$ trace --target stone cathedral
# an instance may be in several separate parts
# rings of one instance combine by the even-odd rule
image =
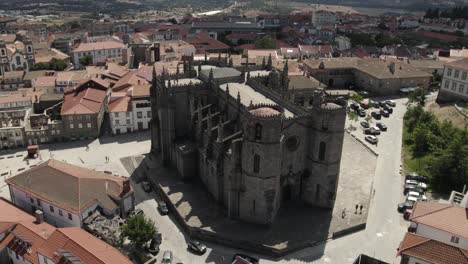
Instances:
[[[152,108],[152,152],[160,155],[164,165],[174,168],[183,179],[199,178],[215,200],[225,207],[230,218],[260,224],[268,224],[273,222],[280,208],[291,202],[300,202],[318,207],[333,208],[338,184],[346,114],[346,101],[342,99],[332,99],[327,96],[323,89],[315,87],[296,89],[291,85],[287,75],[275,70],[270,71],[269,75],[251,77],[247,70],[240,71],[233,68],[212,68],[203,70],[199,67],[198,78],[176,80],[164,73],[157,77],[153,68],[153,79],[150,92]]]

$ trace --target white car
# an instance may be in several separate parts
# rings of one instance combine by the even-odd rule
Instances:
[[[427,190],[428,186],[428,185],[424,183],[420,183],[419,182],[418,187],[420,187],[425,190]]]
[[[370,128],[380,132],[380,128],[376,126],[373,126]]]
[[[406,201],[410,201],[415,203],[416,202],[418,201],[418,198],[413,196],[407,196]]]
[[[396,106],[396,102],[393,100],[388,100],[384,102],[389,106],[394,107]]]
[[[412,191],[410,191],[407,196],[408,198],[410,197],[414,197],[416,199],[420,201],[427,201],[427,197],[425,195],[421,195],[420,193]]]
[[[415,180],[406,180],[405,183],[408,184],[414,185],[418,185],[419,182]]]
[[[372,144],[377,144],[378,140],[378,138],[372,135],[367,135],[365,138],[365,140]]]

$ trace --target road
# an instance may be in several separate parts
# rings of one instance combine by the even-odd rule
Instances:
[[[275,260],[261,255],[261,264],[272,263],[352,263],[357,256],[362,253],[372,256],[390,263],[400,263],[396,256],[396,250],[409,224],[396,212],[397,204],[403,200],[402,189],[402,178],[400,174],[402,133],[406,99],[397,99],[393,114],[388,118],[379,120],[387,125],[389,131],[381,133],[378,146],[371,146],[379,155],[377,162],[374,184],[375,192],[371,202],[368,218],[367,228],[363,231],[334,240],[330,241],[324,245],[309,248],[290,254],[279,260]],[[156,209],[155,194],[145,194],[139,186],[135,186],[137,202],[141,201],[136,207],[143,209],[146,215],[153,220],[164,238],[160,248],[162,253],[165,250],[172,250],[175,259],[174,263],[180,262],[185,263],[228,263],[233,254],[240,251],[219,245],[207,243],[208,249],[207,253],[202,256],[194,255],[186,250],[186,238],[174,219],[168,216],[161,216]],[[363,139],[362,131],[359,127],[353,132],[359,139]],[[355,126],[359,126],[362,117],[359,122],[355,122]],[[162,254],[157,255],[159,263]],[[255,256],[259,255],[252,253],[246,253]]]

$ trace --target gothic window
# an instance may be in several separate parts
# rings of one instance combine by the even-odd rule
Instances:
[[[16,59],[16,63],[17,65],[21,66],[21,60],[20,56],[16,56],[15,59]]]
[[[319,160],[323,161],[325,159],[326,147],[326,143],[322,141],[321,143],[320,141],[319,148]]]
[[[254,164],[253,169],[254,173],[259,173],[260,167],[260,156],[257,154],[255,154],[254,157]]]
[[[6,56],[6,52],[5,49],[1,49],[1,56]]]
[[[255,140],[261,140],[262,136],[262,125],[261,125],[257,123],[255,126]]]
[[[30,53],[32,52],[32,47],[31,46],[27,46],[27,50],[29,54]]]

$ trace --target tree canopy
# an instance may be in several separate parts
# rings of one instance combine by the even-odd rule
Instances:
[[[259,39],[255,42],[255,47],[261,49],[275,49],[276,47],[276,40],[269,36],[265,36]]]
[[[141,249],[145,243],[147,243],[157,232],[156,228],[153,221],[144,217],[144,215],[136,215],[129,218],[124,226],[123,225],[122,236],[124,239],[126,236],[137,249]]]
[[[79,59],[80,64],[84,66],[87,66],[92,64],[93,62],[92,56],[88,55],[85,55],[85,56]]]
[[[68,65],[67,64],[64,60],[54,58],[49,62],[43,62],[34,64],[32,68],[33,71],[38,70],[47,70],[62,71],[66,69]]]

